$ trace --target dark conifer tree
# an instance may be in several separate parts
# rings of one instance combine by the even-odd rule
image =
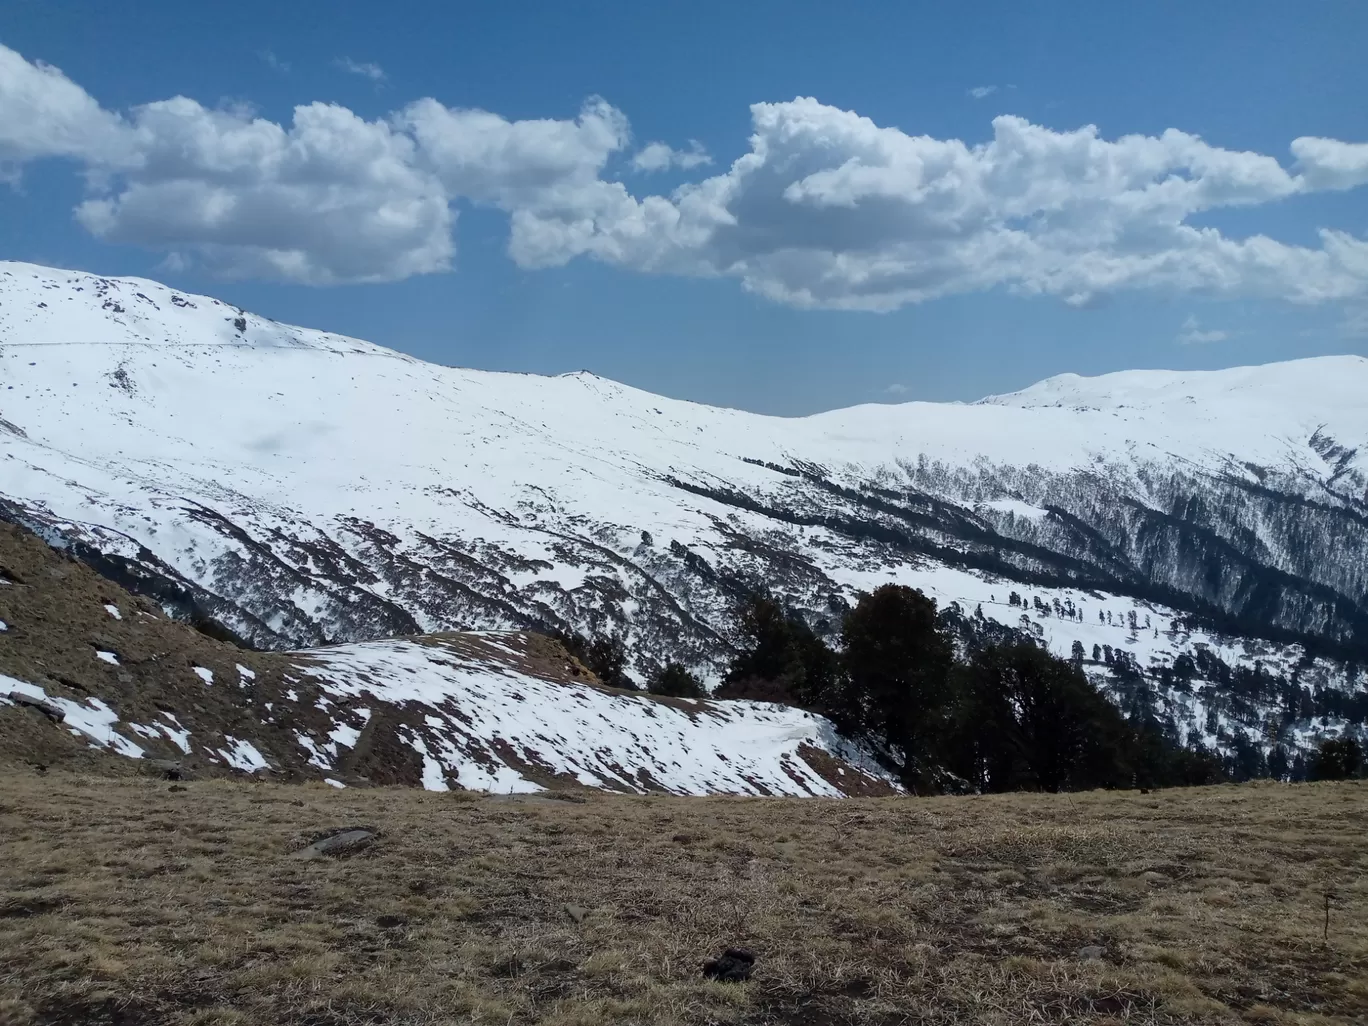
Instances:
[[[846,618],[843,627],[843,661],[848,681],[847,715],[900,754],[904,774],[910,784],[925,765],[940,728],[950,693],[950,673],[954,657],[952,642],[938,620],[935,602],[916,589],[895,585],[885,585],[864,596]]]
[[[739,619],[743,641],[715,695],[719,698],[742,698],[796,705],[827,713],[844,726],[845,722],[840,705],[838,663],[834,653],[800,616],[785,610],[777,600],[767,595],[757,595],[743,605]]]
[[[1363,760],[1362,748],[1355,739],[1346,737],[1323,742],[1313,760],[1310,769],[1311,780],[1342,780],[1351,779],[1357,776]]]
[[[699,678],[690,672],[679,662],[669,662],[650,676],[647,686],[647,691],[653,694],[669,697],[690,698],[704,698],[707,694]]]

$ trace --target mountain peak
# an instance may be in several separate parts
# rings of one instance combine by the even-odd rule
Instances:
[[[202,346],[309,349],[339,353],[401,356],[380,346],[344,336],[282,324],[211,297],[182,292],[148,279],[99,276],[88,272],[60,270],[23,262],[0,261],[0,340],[8,344],[42,345],[95,344],[111,345]]]

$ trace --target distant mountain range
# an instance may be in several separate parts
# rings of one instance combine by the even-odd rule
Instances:
[[[4,517],[74,551],[106,575],[185,617],[261,649],[288,649],[450,629],[524,629],[624,636],[636,678],[673,659],[716,681],[732,650],[736,604],[757,587],[772,590],[830,635],[857,592],[888,581],[915,585],[958,614],[1032,634],[1062,656],[1082,650],[1085,667],[1122,702],[1144,701],[1177,733],[1233,750],[1302,749],[1321,736],[1360,729],[1368,708],[1360,667],[1368,653],[1368,360],[1347,355],[1212,372],[1131,371],[1087,379],[1068,374],[977,403],[868,405],[801,418],[776,418],[668,399],[584,373],[549,378],[437,367],[363,341],[277,323],[214,300],[152,283],[0,262],[0,502]]]

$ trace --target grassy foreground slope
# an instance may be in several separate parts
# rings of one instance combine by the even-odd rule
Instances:
[[[397,1023],[873,1023],[1361,1023],[1368,1020],[1368,784],[1252,785],[1174,791],[826,801],[578,794],[506,797],[211,780],[183,784],[19,770],[0,776],[0,1018],[5,1024],[298,1024],[302,1026]],[[371,826],[379,838],[350,857],[299,860],[290,855],[329,829]],[[731,985],[702,980],[699,963],[738,943],[758,954],[753,981]]]

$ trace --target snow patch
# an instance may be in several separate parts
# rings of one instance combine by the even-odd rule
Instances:
[[[216,749],[217,753],[231,766],[242,771],[251,773],[263,769],[269,769],[269,764],[259,751],[248,742],[225,734],[225,740],[229,745],[228,749]]]
[[[63,725],[74,734],[83,735],[100,747],[109,748],[118,754],[133,758],[143,758],[145,750],[113,729],[119,720],[118,714],[99,698],[91,697],[85,704],[59,697],[46,695],[44,688],[0,674],[0,688],[7,693],[12,691],[46,701],[64,713]]]

